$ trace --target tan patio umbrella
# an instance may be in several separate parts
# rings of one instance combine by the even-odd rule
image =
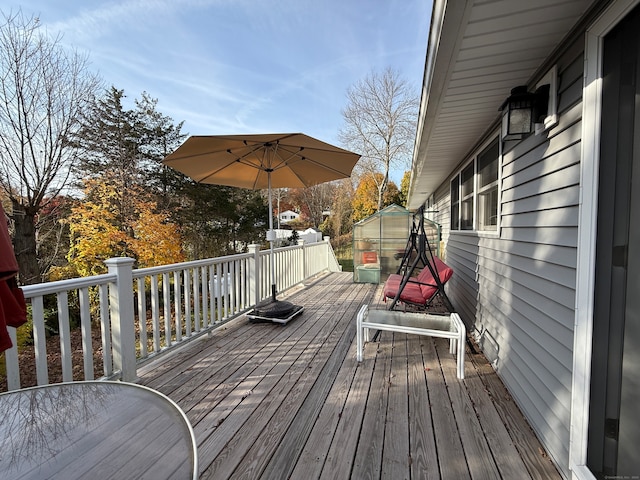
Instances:
[[[275,270],[273,255],[275,235],[273,228],[272,188],[300,188],[349,177],[360,155],[326,143],[301,133],[288,133],[284,134],[261,134],[206,136],[191,136],[174,152],[166,157],[163,163],[183,173],[197,182],[253,189],[268,189],[269,217],[269,230],[267,237],[271,246],[271,267],[272,295],[269,304],[264,303],[256,307],[261,316],[270,318],[288,309],[287,302],[277,302],[276,297]]]

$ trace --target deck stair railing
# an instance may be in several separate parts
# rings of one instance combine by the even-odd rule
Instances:
[[[54,330],[60,342],[59,368],[64,382],[102,378],[135,381],[139,365],[203,335],[246,312],[270,295],[270,256],[268,250],[260,250],[258,245],[250,245],[248,253],[134,270],[134,260],[129,258],[114,258],[106,261],[108,274],[44,283],[22,287],[28,302],[33,329],[33,351],[37,385],[50,384],[51,360],[47,354],[47,330]],[[336,271],[340,269],[327,236],[324,241],[274,249],[274,260],[278,291],[283,292],[324,271]],[[20,368],[16,330],[8,327],[14,346],[5,352],[6,390],[21,389]],[[81,350],[72,340],[72,322],[79,322]]]

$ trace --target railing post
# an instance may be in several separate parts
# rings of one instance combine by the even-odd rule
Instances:
[[[109,296],[113,358],[113,368],[121,372],[121,380],[131,382],[137,380],[134,316],[133,287],[133,278],[132,274],[134,259],[122,257],[108,259],[104,262],[110,274],[115,274],[117,278],[115,284],[109,284]]]
[[[304,239],[299,239],[298,242],[298,246],[299,244],[302,248],[301,249],[302,253],[301,257],[302,257],[301,266],[302,282],[304,282],[307,278],[308,269],[307,266],[307,254],[305,246],[306,243]]]
[[[331,257],[332,253],[332,249],[330,247],[330,237],[328,236],[323,236],[323,239],[327,253],[326,257],[326,264],[327,268],[331,271],[332,260]]]
[[[248,284],[253,286],[250,297],[250,305],[257,305],[261,296],[261,285],[260,258],[259,253],[260,249],[260,245],[254,244],[250,244],[247,251],[253,255],[250,261],[249,278]]]

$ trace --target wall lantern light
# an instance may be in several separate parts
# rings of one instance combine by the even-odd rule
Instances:
[[[519,140],[529,134],[534,132],[535,124],[543,122],[547,114],[550,85],[546,84],[541,86],[533,93],[528,92],[526,86],[519,86],[512,89],[511,94],[504,102],[499,109],[502,111],[502,141]]]

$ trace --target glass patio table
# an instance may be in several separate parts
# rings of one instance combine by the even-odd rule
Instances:
[[[136,384],[107,381],[90,381],[56,384],[29,388],[0,394],[0,479],[68,479],[88,478],[92,480],[109,479],[197,479],[198,472],[196,443],[192,428],[183,411],[171,399],[156,391]]]

